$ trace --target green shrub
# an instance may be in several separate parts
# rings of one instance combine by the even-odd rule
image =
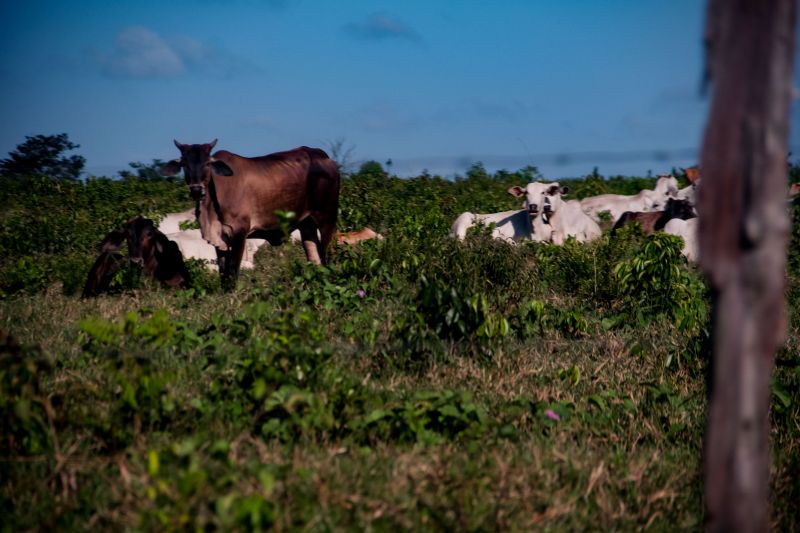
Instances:
[[[42,176],[28,177],[0,176],[0,198],[5,208],[0,215],[0,299],[21,292],[37,292],[53,282],[62,281],[66,294],[74,294],[82,287],[89,269],[96,256],[95,247],[109,231],[119,228],[131,217],[141,214],[157,219],[163,214],[187,209],[187,197],[184,184],[163,180],[147,180],[129,179],[116,181],[105,178],[91,178],[84,182],[59,180]]]
[[[150,449],[146,456],[147,470],[140,493],[140,499],[144,504],[136,525],[139,529],[170,531],[190,529],[195,530],[239,530],[258,531],[270,529],[274,523],[277,507],[272,495],[276,481],[271,465],[244,465],[241,469],[243,485],[253,488],[245,491],[234,486],[234,480],[227,474],[235,465],[226,457],[231,444],[223,440],[214,441],[210,446],[202,446],[200,438],[193,437],[183,440],[161,450]]]
[[[88,318],[80,322],[80,338],[87,353],[99,357],[110,387],[97,389],[94,401],[105,411],[100,416],[79,406],[76,415],[87,417],[82,421],[92,427],[96,435],[112,450],[127,446],[141,433],[160,429],[173,422],[181,412],[190,409],[175,398],[176,374],[163,365],[162,355],[184,352],[201,344],[201,339],[185,324],[171,320],[165,310],[160,310],[143,320],[134,312],[129,313],[121,320],[113,322],[97,318]]]
[[[640,250],[628,261],[619,263],[614,271],[620,289],[621,305],[621,312],[631,317],[635,317],[642,323],[662,314],[667,314],[679,321],[693,327],[705,317],[704,285],[698,278],[687,271],[685,267],[685,261],[681,254],[682,241],[679,237],[659,232],[649,237]]]
[[[589,243],[579,243],[573,239],[569,239],[561,246],[543,244],[534,247],[536,264],[541,282],[552,290],[573,296],[583,301],[589,302],[600,310],[613,306],[619,297],[619,289],[614,271],[619,264],[629,261],[642,244],[642,236],[638,228],[631,226],[622,229],[613,236],[606,234],[596,241]]]
[[[52,444],[51,425],[55,416],[52,406],[42,385],[42,381],[53,369],[51,361],[37,348],[19,346],[9,335],[0,332],[0,411],[0,454],[6,457],[18,454],[39,454],[51,450]]]
[[[447,439],[452,440],[474,438],[489,430],[489,420],[484,410],[467,393],[446,390],[433,392],[417,392],[408,399],[371,411],[365,418],[360,428],[364,438],[371,442],[377,439],[411,443],[416,442],[429,444],[440,443]]]

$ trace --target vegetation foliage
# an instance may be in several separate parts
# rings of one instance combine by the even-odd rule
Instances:
[[[703,519],[700,455],[704,425],[708,300],[705,282],[680,254],[681,240],[661,234],[646,238],[633,226],[585,245],[570,241],[561,247],[530,243],[510,246],[478,232],[460,243],[446,237],[450,224],[462,211],[491,212],[520,207],[507,188],[542,178],[535,168],[490,174],[478,164],[455,181],[428,175],[399,180],[374,162],[342,180],[340,231],[372,227],[386,239],[333,247],[328,267],[307,265],[298,245],[264,249],[230,294],[219,290],[219,278],[198,261],[190,262],[196,287],[180,291],[163,290],[128,268],[115,279],[115,293],[86,301],[77,297],[102,236],[138,213],[154,218],[191,207],[184,184],[140,173],[117,180],[66,181],[37,175],[0,177],[0,324],[0,513],[7,529],[378,529],[473,530],[701,528]],[[788,274],[791,327],[774,376],[772,520],[778,530],[797,530],[800,394],[798,224],[794,224]],[[609,192],[634,193],[655,180],[590,177],[568,183],[576,197]]]
[[[35,175],[41,175],[56,179],[74,180],[78,179],[85,165],[85,157],[78,155],[64,156],[62,152],[78,149],[79,145],[72,143],[66,133],[54,135],[46,135],[26,136],[26,140],[10,153],[8,158],[0,160],[0,175],[10,177],[10,176],[27,177]]]

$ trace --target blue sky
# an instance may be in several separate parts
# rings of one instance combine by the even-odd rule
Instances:
[[[0,113],[0,154],[6,154],[29,135],[67,132],[86,159],[89,173],[112,175],[130,162],[177,157],[172,138],[193,144],[219,138],[218,147],[251,156],[307,145],[329,148],[332,141],[343,140],[354,161],[392,159],[395,173],[413,176],[424,169],[446,175],[462,172],[478,160],[491,170],[536,165],[550,179],[587,174],[596,165],[604,175],[660,173],[695,162],[708,104],[699,93],[704,2],[697,0],[560,0],[447,1],[179,0],[94,1],[0,0]],[[797,128],[793,128],[791,145],[800,146]],[[798,105],[793,106],[793,124],[800,124]]]

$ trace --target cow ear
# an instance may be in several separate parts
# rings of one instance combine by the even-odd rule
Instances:
[[[126,238],[126,233],[122,231],[112,231],[106,236],[100,244],[100,252],[111,252],[118,251],[121,247],[123,242]]]
[[[510,188],[509,187],[508,192],[514,196],[518,196],[517,197],[526,195],[525,194],[525,189],[519,186],[514,186]]]
[[[214,172],[217,174],[225,176],[232,176],[233,172],[231,168],[224,162],[220,160],[212,159],[214,160],[210,160],[210,163]]]
[[[561,189],[561,194],[565,195],[570,193],[570,188],[567,186],[562,186]]]
[[[181,159],[175,159],[163,164],[159,168],[159,173],[164,176],[173,176],[179,173],[181,169]]]

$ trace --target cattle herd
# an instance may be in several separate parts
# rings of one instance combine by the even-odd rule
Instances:
[[[183,171],[195,208],[184,212],[167,215],[157,227],[152,220],[138,216],[128,221],[122,229],[110,232],[100,244],[100,253],[89,273],[83,296],[94,296],[107,290],[115,274],[128,262],[140,265],[144,272],[170,287],[188,287],[192,283],[183,257],[207,260],[210,268],[219,270],[223,287],[232,287],[241,268],[253,268],[254,253],[264,244],[279,245],[285,238],[288,229],[290,240],[302,243],[308,262],[325,264],[328,245],[333,241],[348,244],[383,237],[369,228],[345,234],[335,232],[339,200],[340,176],[337,164],[321,149],[303,147],[254,158],[243,157],[224,150],[210,153],[216,144],[215,140],[210,143],[189,145],[174,141],[182,156],[163,165],[160,170],[163,175],[172,176]],[[569,188],[555,183],[534,182],[509,188],[509,193],[524,200],[522,209],[488,214],[462,213],[453,223],[449,236],[463,240],[472,226],[481,225],[489,228],[493,237],[507,242],[532,241],[562,245],[569,237],[583,243],[601,237],[601,213],[608,212],[615,223],[612,232],[629,223],[638,222],[646,234],[661,231],[681,236],[685,244],[682,252],[691,262],[697,258],[695,196],[701,178],[696,166],[685,170],[690,184],[681,190],[674,176],[660,175],[653,190],[643,190],[634,195],[605,194],[578,200],[564,200]],[[128,258],[119,253],[123,242],[127,242]]]
[[[609,213],[614,224],[612,234],[621,227],[634,222],[639,223],[646,234],[662,231],[682,236],[685,243],[683,253],[691,261],[696,260],[696,218],[695,203],[696,189],[699,184],[699,172],[695,166],[686,171],[690,184],[679,190],[676,178],[669,175],[659,176],[654,189],[641,191],[634,195],[605,194],[578,200],[564,200],[562,196],[569,192],[568,188],[555,183],[532,182],[523,187],[515,186],[507,191],[514,196],[524,198],[523,209],[487,214],[462,213],[451,226],[450,237],[464,239],[469,229],[478,224],[491,228],[491,236],[511,243],[528,240],[562,245],[569,237],[579,242],[589,242],[601,236],[602,232],[599,224],[603,213]]]

